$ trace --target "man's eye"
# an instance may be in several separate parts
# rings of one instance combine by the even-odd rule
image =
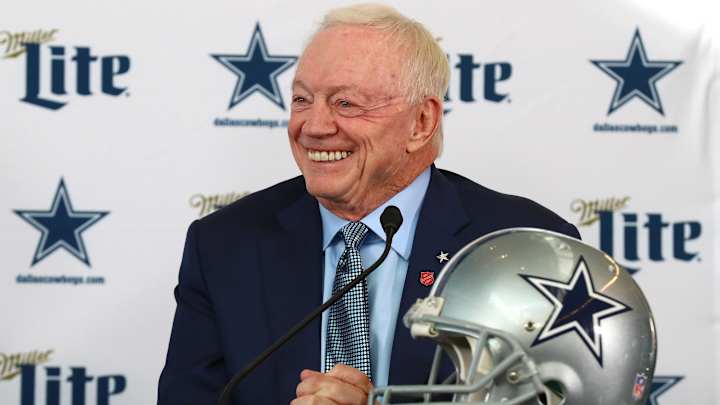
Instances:
[[[292,100],[293,103],[302,103],[306,102],[306,99],[304,97],[298,96],[294,96]]]
[[[344,99],[338,99],[333,103],[333,107],[338,114],[345,117],[357,117],[363,113],[363,109],[359,106],[348,100]]]

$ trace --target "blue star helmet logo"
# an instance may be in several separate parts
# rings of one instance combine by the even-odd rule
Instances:
[[[49,210],[45,211],[39,210],[15,210],[14,212],[28,223],[41,232],[41,236],[34,254],[31,266],[36,264],[58,249],[62,248],[90,267],[90,262],[81,233],[110,213],[101,211],[75,211],[72,206],[69,195],[63,179],[61,179]]]
[[[228,109],[229,110],[257,91],[261,93],[280,108],[285,109],[282,95],[276,78],[296,62],[297,57],[291,56],[269,55],[259,23],[257,23],[247,52],[243,55],[234,55],[214,54],[210,55],[236,75],[238,79],[231,97]]]
[[[565,334],[574,332],[587,347],[602,368],[602,334],[600,324],[601,320],[632,310],[629,306],[598,292],[595,288],[584,258],[580,257],[571,277],[567,282],[526,275],[520,275],[544,296],[554,307],[549,319],[544,323],[544,327],[534,340],[531,346],[543,343]]]
[[[651,391],[647,401],[646,405],[660,405],[658,398],[660,396],[682,380],[685,377],[679,376],[655,376],[652,380],[651,387]]]
[[[683,61],[673,61],[649,60],[638,28],[636,29],[627,54],[624,60],[591,60],[592,63],[616,81],[616,88],[608,112],[608,116],[625,104],[636,97],[643,101],[663,116],[664,112],[659,94],[656,85],[657,81],[678,67]]]

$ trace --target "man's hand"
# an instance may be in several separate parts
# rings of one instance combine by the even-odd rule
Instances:
[[[339,364],[326,374],[310,370],[303,370],[300,375],[301,380],[296,389],[297,398],[292,401],[290,405],[367,405],[368,396],[373,387],[367,376],[362,372],[350,366]]]

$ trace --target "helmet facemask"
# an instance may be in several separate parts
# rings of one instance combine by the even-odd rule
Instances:
[[[442,308],[443,298],[431,296],[417,301],[403,319],[414,338],[432,339],[437,345],[427,385],[387,387],[374,390],[368,403],[372,404],[376,400],[382,404],[402,404],[395,399],[422,398],[425,403],[443,404],[448,402],[431,401],[439,394],[452,395],[452,403],[460,403],[494,405],[563,405],[565,402],[561,394],[553,391],[542,382],[535,363],[513,336],[505,332],[461,320],[438,316]],[[443,353],[449,357],[455,367],[455,372],[444,381],[438,382],[438,373]]]

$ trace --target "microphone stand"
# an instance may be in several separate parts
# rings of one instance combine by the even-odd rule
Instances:
[[[384,250],[379,258],[369,267],[329,299],[314,310],[301,321],[292,328],[288,333],[277,340],[243,369],[233,376],[224,388],[217,405],[228,405],[233,389],[246,377],[268,358],[272,354],[303,329],[312,321],[324,311],[335,303],[345,294],[351,289],[363,280],[385,260],[389,253],[394,235],[402,222],[402,218],[398,209],[392,205],[386,208],[381,217],[381,221],[386,234],[386,242]],[[394,212],[388,212],[393,208]],[[386,217],[391,220],[384,220]]]

